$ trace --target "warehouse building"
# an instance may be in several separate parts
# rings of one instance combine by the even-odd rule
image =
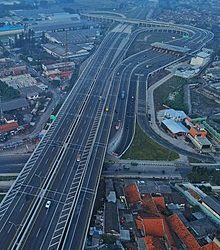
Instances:
[[[16,25],[6,25],[0,26],[0,37],[3,36],[14,35],[22,33],[24,30],[24,26],[22,25],[18,25],[18,24]]]
[[[164,119],[161,123],[161,127],[168,133],[172,136],[174,137],[179,136],[185,136],[189,131],[181,122],[177,122],[172,119]]]
[[[28,108],[29,106],[29,105],[26,99],[24,98],[19,98],[5,102],[1,103],[1,108],[3,112],[7,112],[20,109],[24,109],[23,110]]]

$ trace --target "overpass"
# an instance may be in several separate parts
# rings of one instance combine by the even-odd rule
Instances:
[[[203,35],[204,37],[204,44],[208,42],[213,39],[214,35],[211,31],[206,30],[198,28],[193,26],[176,24],[172,23],[169,23],[158,21],[141,20],[137,19],[126,18],[118,16],[114,16],[104,15],[104,13],[97,13],[91,12],[93,13],[82,13],[80,14],[82,18],[86,18],[86,19],[104,22],[130,24],[134,26],[135,27],[141,27],[154,28],[155,31],[165,32],[170,32],[179,33],[187,37],[190,36],[198,36]]]

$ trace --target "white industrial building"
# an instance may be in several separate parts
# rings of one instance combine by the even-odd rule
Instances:
[[[208,63],[210,59],[210,54],[206,52],[202,51],[198,53],[197,53],[195,58],[194,56],[191,60],[191,63],[190,64],[194,66],[202,66]]]

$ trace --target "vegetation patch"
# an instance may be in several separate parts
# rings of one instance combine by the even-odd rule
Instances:
[[[211,182],[213,184],[220,185],[220,171],[213,169],[209,169],[206,167],[193,166],[192,171],[192,172],[188,174],[188,177],[191,182],[197,183],[201,183],[203,181],[207,182]]]
[[[5,83],[1,81],[0,82],[0,95],[3,101],[4,100],[9,100],[14,99],[19,97],[20,95],[19,91],[15,89],[12,87],[10,87]]]
[[[185,102],[184,97],[184,87],[187,83],[187,80],[179,77],[173,77],[160,86],[155,90],[155,104],[156,110],[158,110],[162,109],[163,105],[169,106],[170,107],[174,109],[181,110],[187,112],[188,108]]]
[[[167,149],[156,143],[151,139],[145,135],[145,134],[138,125],[136,127],[135,136],[131,146],[123,156],[122,158],[124,159],[145,160],[168,160],[170,161],[175,160],[179,158],[179,155],[176,153]]]

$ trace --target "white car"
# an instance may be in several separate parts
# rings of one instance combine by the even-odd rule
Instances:
[[[79,162],[81,158],[81,154],[78,154],[77,157],[76,161],[77,159],[77,162]]]
[[[51,205],[51,201],[47,201],[45,207],[45,208],[49,209],[50,205]]]

